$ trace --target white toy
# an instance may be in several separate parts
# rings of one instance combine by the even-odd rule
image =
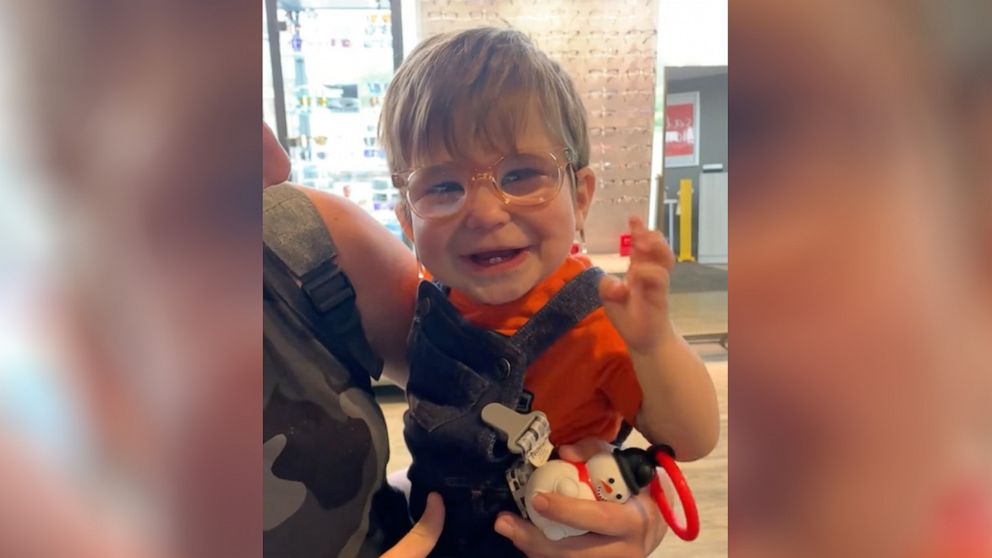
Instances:
[[[674,460],[670,449],[663,446],[653,446],[647,449],[631,448],[596,454],[584,463],[548,459],[553,450],[550,440],[550,428],[545,414],[539,411],[523,414],[497,403],[491,403],[482,409],[481,420],[506,435],[508,452],[522,456],[506,471],[506,479],[515,501],[523,516],[529,519],[552,541],[583,534],[588,531],[570,527],[543,517],[532,507],[533,497],[539,493],[555,493],[567,497],[606,502],[623,503],[642,489],[649,487],[652,498],[658,506],[665,521],[679,537],[687,541],[695,539],[699,530],[698,513],[688,485]],[[672,481],[685,515],[685,523],[681,525],[676,522],[672,509],[663,493],[655,471],[657,467],[663,468]]]
[[[553,521],[542,516],[532,507],[533,495],[544,492],[553,492],[564,496],[589,500],[610,501],[621,503],[627,501],[631,494],[613,454],[607,453],[599,453],[584,463],[576,463],[560,460],[553,460],[536,469],[530,477],[525,487],[524,500],[528,517],[551,540],[559,540],[566,537],[584,534],[586,530],[576,529]]]

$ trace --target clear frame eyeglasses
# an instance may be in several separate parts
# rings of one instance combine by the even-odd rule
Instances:
[[[558,153],[539,151],[514,153],[503,156],[487,167],[479,168],[455,162],[435,164],[392,174],[393,185],[401,191],[413,213],[424,219],[443,219],[459,213],[466,204],[471,184],[481,180],[490,185],[504,205],[522,207],[538,207],[551,201],[559,192],[565,180],[565,169],[574,164],[574,153],[568,147]]]

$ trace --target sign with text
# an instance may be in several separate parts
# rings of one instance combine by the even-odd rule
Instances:
[[[681,167],[698,165],[699,155],[699,92],[670,94],[666,98],[665,119],[664,151],[666,167]]]

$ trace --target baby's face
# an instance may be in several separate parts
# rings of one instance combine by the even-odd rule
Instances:
[[[420,259],[433,277],[479,302],[487,304],[500,304],[519,299],[557,269],[567,257],[575,236],[577,219],[580,223],[588,209],[593,186],[591,170],[580,171],[583,194],[573,203],[571,172],[565,167],[562,187],[550,201],[537,207],[522,207],[505,204],[485,181],[477,180],[466,186],[466,199],[460,211],[452,216],[438,219],[424,219],[412,213],[404,226],[407,236],[413,239]],[[517,152],[550,152],[562,156],[563,146],[548,137],[539,119],[531,118],[516,139]],[[474,144],[468,151],[470,161],[457,161],[482,170],[505,155]],[[415,161],[415,167],[451,161],[452,157],[442,149],[436,149],[429,161]]]

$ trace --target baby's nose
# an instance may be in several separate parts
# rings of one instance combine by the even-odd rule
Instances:
[[[466,202],[466,225],[471,228],[488,228],[504,224],[508,221],[510,216],[506,205],[496,192],[491,180],[474,180],[475,190]]]

